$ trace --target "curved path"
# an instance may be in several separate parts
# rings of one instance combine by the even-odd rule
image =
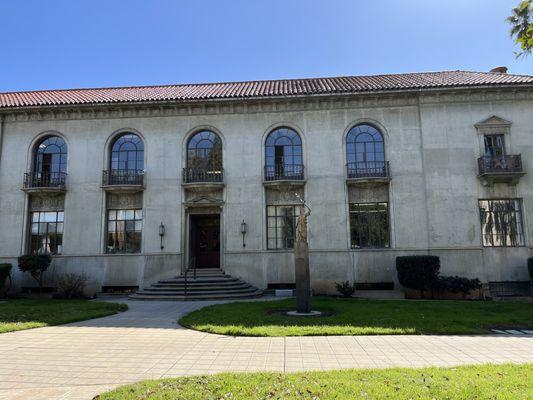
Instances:
[[[231,337],[202,333],[182,328],[175,323],[181,315],[215,302],[137,302],[116,299],[128,303],[130,310],[113,316],[66,325],[9,333],[0,335],[0,399],[90,399],[97,394],[120,385],[141,380],[229,371],[252,371],[263,370],[288,372],[318,369],[406,366],[406,367],[441,366],[482,363],[533,362],[533,335],[435,336],[346,336],[270,338]]]

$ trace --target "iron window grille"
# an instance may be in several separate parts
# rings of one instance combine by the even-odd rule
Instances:
[[[294,248],[296,225],[296,219],[300,214],[301,206],[297,205],[278,205],[274,206],[270,205],[267,208],[267,248],[272,250],[289,249]]]
[[[479,205],[481,224],[482,244],[486,247],[515,247],[524,245],[524,240],[521,199],[495,199],[491,200],[485,199],[479,201]]]
[[[390,247],[389,230],[389,222],[388,203],[384,202],[378,203],[354,203],[349,205],[351,247],[352,249],[365,248],[386,248]]]
[[[115,254],[138,253],[141,251],[142,230],[142,209],[130,209],[124,210],[113,209],[108,210],[107,233],[107,253]]]
[[[64,211],[39,211],[39,212],[30,212],[31,223],[30,232],[30,253],[35,254],[50,254],[54,255],[62,253],[62,245],[64,221]]]

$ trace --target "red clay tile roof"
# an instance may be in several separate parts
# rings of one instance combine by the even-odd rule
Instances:
[[[361,93],[367,92],[413,90],[463,87],[504,86],[533,85],[533,76],[518,75],[484,72],[456,71],[413,73],[382,75],[280,80],[197,84],[187,84],[159,86],[78,89],[0,93],[0,109],[5,108],[62,105],[103,104],[138,102],[176,101],[222,99],[237,99],[285,96],[300,96]]]

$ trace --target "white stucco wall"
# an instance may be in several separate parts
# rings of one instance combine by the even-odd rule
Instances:
[[[184,260],[184,194],[181,185],[181,170],[184,166],[186,140],[196,127],[214,127],[222,136],[225,177],[222,236],[224,254],[222,258],[225,270],[262,288],[271,283],[288,283],[293,281],[292,252],[266,250],[265,194],[262,182],[264,139],[270,128],[284,124],[295,128],[302,136],[306,174],[305,197],[313,211],[309,224],[309,239],[313,287],[318,291],[330,291],[335,281],[356,279],[361,282],[396,281],[394,262],[396,255],[426,253],[441,255],[443,273],[477,277],[483,280],[527,280],[525,261],[529,257],[533,219],[533,129],[533,95],[492,92],[484,96],[472,91],[442,96],[433,94],[394,96],[332,100],[286,101],[281,105],[259,105],[190,109],[182,115],[143,112],[148,115],[133,117],[115,110],[95,117],[28,117],[5,117],[0,160],[0,259],[14,262],[25,250],[27,230],[25,218],[29,196],[21,190],[23,173],[29,170],[32,144],[38,136],[51,131],[61,133],[68,145],[68,186],[65,201],[65,225],[62,255],[54,258],[54,272],[81,271],[90,276],[95,285],[139,285],[179,273]],[[344,134],[356,122],[370,122],[381,128],[385,139],[385,154],[390,164],[392,179],[389,185],[391,248],[376,250],[350,250],[348,200],[345,173]],[[104,255],[105,194],[100,186],[102,170],[107,168],[108,146],[113,135],[126,129],[137,133],[144,139],[146,172],[143,199],[144,217],[142,255]],[[526,174],[516,186],[501,184],[486,188],[478,181],[476,160],[481,154],[481,140],[473,125],[493,115],[512,121],[508,144],[510,154],[521,153]],[[518,248],[482,248],[481,243],[478,198],[518,197],[523,199],[526,246]],[[166,225],[165,248],[161,252],[158,226],[162,222]],[[243,219],[247,222],[246,248],[242,247],[240,224]],[[17,273],[17,283],[23,282]]]

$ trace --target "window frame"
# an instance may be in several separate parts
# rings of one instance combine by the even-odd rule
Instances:
[[[133,172],[134,171],[139,172],[143,171],[145,167],[144,154],[144,141],[137,133],[127,131],[129,132],[122,132],[115,137],[111,143],[109,150],[109,158],[108,165],[111,173],[125,171]],[[130,143],[136,148],[133,150],[121,149],[121,147],[129,143]],[[126,160],[121,160],[121,154],[126,154]],[[120,168],[121,162],[125,162],[125,168]],[[134,160],[130,160],[130,154],[134,154]],[[135,163],[134,168],[130,168],[130,163]]]
[[[264,142],[264,163],[265,177],[267,180],[290,179],[303,179],[304,173],[303,141],[299,132],[294,128],[287,126],[280,126],[271,130],[267,135]],[[289,140],[289,144],[276,145],[276,142],[282,139]],[[280,157],[279,153],[281,148],[283,153]],[[281,163],[279,161],[281,156]]]
[[[480,198],[478,201],[478,208],[480,224],[480,238],[482,247],[487,248],[507,248],[526,247],[526,226],[524,218],[524,213],[523,198]],[[517,226],[518,244],[515,245],[511,244],[501,244],[497,245],[493,244],[486,244],[485,240],[485,236],[489,235],[493,238],[491,240],[494,244],[494,236],[502,235],[497,233],[492,233],[488,234],[484,233],[484,228],[483,213],[494,213],[494,211],[482,211],[481,206],[481,202],[503,202],[501,201],[512,202],[517,202],[518,206],[518,211],[513,211],[514,214],[518,213],[519,219],[516,220]]]
[[[348,203],[349,221],[349,227],[350,249],[355,250],[380,249],[391,249],[391,226],[390,205],[388,201],[377,201],[375,202]],[[371,219],[367,216],[371,215],[369,211],[360,211],[352,210],[352,207],[357,206],[371,206],[371,205],[375,206],[375,213],[380,216],[378,221],[382,222],[381,218],[381,214],[385,212],[386,235],[381,239],[379,244],[363,245],[355,246],[354,243],[357,237],[362,238],[361,231],[358,231],[356,236],[353,235],[355,227],[354,228],[352,218],[355,218],[355,214],[363,215],[364,223],[368,227],[366,234],[369,240],[372,236],[370,232]],[[385,210],[378,210],[376,206],[385,205]]]
[[[37,142],[34,147],[32,157],[32,164],[31,169],[34,176],[41,179],[48,177],[48,179],[59,179],[60,175],[67,174],[68,152],[68,146],[65,140],[61,136],[52,134],[45,136],[38,141]],[[52,154],[52,159],[54,155],[59,157],[59,162],[55,164],[51,161],[50,163],[44,163],[44,154]],[[51,146],[57,147],[59,151],[51,152],[46,152],[47,149],[53,147]],[[48,171],[44,171],[44,166],[49,165],[51,169]],[[58,166],[58,168],[53,168],[54,164]],[[54,139],[54,142],[49,142]]]
[[[296,229],[297,219],[301,211],[301,205],[295,204],[267,204],[265,209],[266,215],[266,238],[267,250],[274,251],[285,251],[294,249],[294,244],[296,237]],[[278,240],[283,238],[278,238],[278,219],[292,218],[292,223],[290,228],[292,231],[292,237],[285,237],[285,245],[282,247],[278,246]],[[283,215],[278,215],[278,208],[291,208],[292,212],[291,216]],[[274,215],[269,215],[269,208],[274,208]],[[271,228],[275,232],[275,236],[271,238],[270,233]],[[270,241],[274,239],[275,247],[270,247]],[[287,240],[292,240],[292,245],[287,244]],[[273,226],[270,226],[270,222],[273,218],[274,222]],[[280,225],[279,229],[284,229],[285,225]]]
[[[106,231],[105,254],[141,254],[142,251],[144,220],[143,208],[132,208],[124,209],[110,208],[106,210]],[[128,245],[131,248],[135,241],[134,235],[137,233],[140,234],[138,249],[134,248],[133,251],[128,251]],[[129,219],[125,218],[126,212],[133,212],[133,219]],[[123,250],[120,249],[120,240],[118,239],[119,235],[125,236],[122,242]],[[133,230],[129,231],[126,229],[128,222],[133,224]],[[113,239],[113,246],[110,246],[110,235],[112,234],[116,235]],[[119,231],[118,229],[118,222],[123,223],[124,229]],[[113,223],[115,227],[112,233],[110,229],[110,223]],[[118,212],[124,213],[124,217],[119,219]],[[131,242],[127,241],[128,231],[131,236]],[[115,213],[114,219],[110,219],[111,212]],[[140,230],[135,229],[138,222],[140,225]],[[137,218],[137,212],[140,212],[140,218]]]
[[[31,254],[38,254],[61,255],[63,252],[64,221],[64,210],[41,210],[37,211],[29,211],[29,229],[28,252]],[[50,247],[52,241],[50,235],[51,235],[50,228],[51,224],[55,226],[54,232],[52,234],[56,234],[55,245],[56,251],[38,251],[42,248],[39,246],[38,248],[34,247],[34,237],[46,237],[45,242],[47,246],[44,247]],[[41,214],[46,214],[51,213],[55,214],[55,217],[53,221],[41,221]],[[40,230],[43,223],[46,226],[44,234],[41,234]],[[33,234],[33,226],[37,224],[37,234]],[[58,224],[62,226],[60,234],[58,234]],[[38,218],[36,222],[34,219],[34,215],[38,213]],[[61,219],[58,218],[61,213]],[[60,240],[56,239],[60,236]],[[57,249],[59,246],[59,252]]]
[[[212,130],[206,129],[195,131],[188,139],[186,145],[186,167],[190,169],[200,169],[213,172],[220,172],[223,167],[223,144],[220,135]],[[198,147],[198,144],[203,141],[207,141],[211,143],[211,147]],[[217,152],[220,157],[209,160],[209,154]],[[199,140],[195,139],[203,135],[207,135],[207,137],[201,137]],[[195,156],[191,156],[191,152],[195,152]],[[195,140],[194,147],[190,146]],[[193,162],[193,160],[199,160],[199,162]],[[208,148],[210,152],[206,152]],[[203,152],[205,154],[198,154]]]

